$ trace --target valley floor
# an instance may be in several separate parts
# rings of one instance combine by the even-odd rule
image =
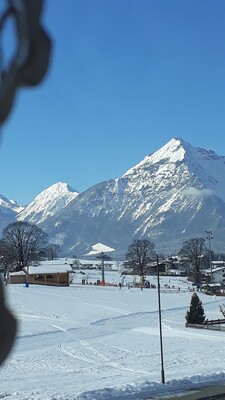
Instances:
[[[40,286],[8,285],[6,289],[7,300],[18,320],[19,326],[13,351],[1,369],[1,382],[0,397],[9,400],[75,400],[140,399],[191,387],[195,387],[225,380],[225,332],[210,331],[185,328],[185,315],[190,303],[192,292],[161,293],[163,333],[164,363],[166,384],[161,384],[160,348],[158,320],[158,298],[156,289],[145,289],[109,287],[100,287],[92,285],[81,285],[82,275],[77,274],[75,281],[70,287],[64,288]],[[224,302],[223,298],[212,297],[199,293],[208,319],[221,318],[219,307]],[[190,285],[182,278],[165,278],[161,278],[161,287],[169,281],[176,287],[186,288]],[[118,272],[106,272],[107,281],[118,282],[120,278]],[[151,277],[150,282],[156,284],[156,277]],[[93,279],[98,279],[97,272],[93,272]]]

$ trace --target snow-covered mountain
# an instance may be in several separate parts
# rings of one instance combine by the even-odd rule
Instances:
[[[17,215],[20,212],[24,209],[24,206],[20,206],[20,205],[15,202],[17,201],[7,199],[5,196],[1,195],[0,196],[0,231],[6,227],[9,223],[14,222]]]
[[[97,184],[80,194],[64,183],[59,182],[44,191],[39,195],[22,211],[18,215],[18,220],[25,220],[38,224],[48,232],[51,240],[60,244],[65,255],[73,254],[82,255],[88,252],[93,244],[99,242],[114,248],[118,254],[124,253],[134,238],[148,238],[156,243],[157,252],[171,253],[180,248],[182,241],[195,236],[205,237],[205,230],[213,230],[213,250],[224,251],[225,233],[225,157],[216,155],[213,151],[200,148],[196,148],[179,138],[173,138],[157,152],[146,157],[138,164],[129,170],[121,177]],[[9,208],[13,219],[17,212]]]
[[[18,216],[17,220],[23,220],[28,221],[35,224],[40,224],[50,217],[58,213],[72,201],[78,194],[78,192],[71,188],[67,183],[58,182],[40,193]]]
[[[83,254],[88,251],[93,243],[100,242],[113,247],[119,252],[124,252],[134,238],[148,238],[154,241],[158,251],[173,252],[181,246],[182,241],[195,236],[205,236],[205,230],[213,230],[215,248],[222,250],[225,236],[225,157],[218,156],[212,151],[194,147],[179,138],[174,138],[154,154],[146,157],[137,165],[129,170],[120,178],[100,183],[77,195],[60,209],[52,207],[52,196],[44,203],[41,215],[33,203],[33,213],[26,214],[30,206],[20,214],[20,217],[38,223],[49,232],[52,239],[60,243],[66,253]],[[48,201],[52,211],[44,213]]]

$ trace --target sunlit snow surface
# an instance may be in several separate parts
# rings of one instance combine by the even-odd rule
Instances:
[[[19,320],[18,334],[13,351],[1,370],[1,381],[0,398],[24,400],[57,400],[138,399],[183,388],[225,380],[225,332],[218,332],[185,328],[185,313],[189,306],[192,293],[188,292],[170,293],[161,293],[163,333],[164,362],[166,385],[161,384],[161,374],[158,317],[158,301],[156,289],[147,289],[108,287],[98,287],[94,285],[80,285],[84,275],[77,273],[75,281],[69,288],[38,286],[8,285],[6,288],[7,300]],[[224,303],[223,298],[209,297],[199,292],[208,319],[221,318],[218,306]],[[167,283],[181,289],[190,286],[185,279],[177,278],[161,278],[161,289]],[[116,272],[106,272],[106,281],[114,283],[118,282],[121,276]],[[100,272],[89,272],[88,280],[93,282],[100,278]],[[156,277],[150,277],[151,283],[156,283]],[[133,278],[126,277],[127,282]]]

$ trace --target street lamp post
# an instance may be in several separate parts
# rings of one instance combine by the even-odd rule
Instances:
[[[207,236],[206,238],[207,238],[209,245],[209,256],[210,272],[210,279],[212,285],[213,282],[212,266],[211,253],[211,239],[213,238],[212,235],[212,231],[208,231],[206,230],[205,232]]]
[[[160,339],[160,345],[161,363],[161,375],[162,383],[165,384],[164,364],[163,357],[163,349],[162,334],[162,330],[161,313],[161,307],[160,290],[159,272],[159,263],[158,254],[157,257],[157,277],[158,295],[158,303],[159,317],[159,321]]]

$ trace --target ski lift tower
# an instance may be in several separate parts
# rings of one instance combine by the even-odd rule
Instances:
[[[106,260],[110,260],[111,258],[107,253],[115,251],[116,250],[112,248],[101,243],[98,243],[92,246],[92,250],[89,253],[85,254],[89,256],[91,255],[95,255],[96,257],[97,258],[101,260],[101,271],[102,275],[101,284],[103,287],[105,284],[105,278],[104,267],[104,263]]]

